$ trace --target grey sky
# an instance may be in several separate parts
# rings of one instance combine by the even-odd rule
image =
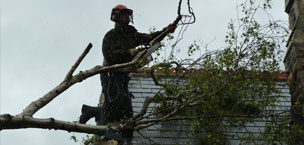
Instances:
[[[159,30],[171,23],[176,17],[177,6],[178,0],[73,0],[1,0],[1,7],[1,81],[0,114],[6,113],[17,114],[21,112],[28,104],[42,96],[62,81],[65,75],[75,61],[90,41],[93,45],[92,50],[86,57],[76,72],[92,68],[93,66],[102,64],[101,41],[105,33],[115,25],[109,20],[112,7],[118,4],[123,4],[134,10],[134,26],[141,32],[148,32],[149,28],[154,26]],[[189,27],[185,33],[184,38],[180,43],[179,48],[184,49],[194,41],[199,39],[208,42],[214,40],[209,47],[216,48],[223,46],[224,36],[227,30],[227,24],[231,18],[236,18],[236,4],[241,2],[241,0],[213,0],[209,1],[201,0],[190,0],[198,21]],[[99,76],[96,76],[72,87],[67,91],[62,94],[45,107],[35,114],[35,117],[44,118],[51,117],[62,120],[73,121],[78,120],[82,103],[96,106],[101,90]],[[0,132],[0,145],[14,145],[18,144],[31,145],[48,145],[61,144],[70,145],[75,144],[68,138],[74,133],[70,133],[63,131],[53,131],[38,129],[27,129],[25,130],[5,130]],[[277,19],[281,19],[287,21],[287,15],[284,11],[284,0],[273,0],[273,9],[270,13]],[[80,137],[85,136],[82,134],[74,134]],[[184,3],[183,7],[184,11],[186,7]],[[94,124],[93,119],[89,123]]]

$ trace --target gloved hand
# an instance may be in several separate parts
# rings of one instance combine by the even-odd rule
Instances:
[[[129,49],[129,51],[131,56],[136,56],[136,55],[139,51],[139,49],[133,48]]]
[[[165,28],[169,33],[173,33],[177,27],[177,25],[172,23],[170,24]]]

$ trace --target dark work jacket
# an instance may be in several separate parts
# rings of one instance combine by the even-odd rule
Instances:
[[[130,79],[127,72],[114,72],[110,73],[101,73],[102,91],[105,97],[105,101],[99,114],[96,119],[98,125],[104,125],[109,122],[119,121],[123,118],[128,118],[132,116],[133,112],[131,99],[133,95],[129,91],[128,87],[128,83]],[[163,32],[161,31],[150,34],[140,33],[132,26],[128,25],[129,26],[115,26],[115,28],[107,32],[103,40],[102,50],[104,57],[104,66],[124,63],[129,62],[134,58],[130,54],[129,50],[137,46],[146,44],[150,42],[154,38]]]
[[[137,31],[134,27],[130,25],[124,26],[119,26],[115,25],[115,28],[108,31],[104,37],[103,41],[102,50],[104,58],[104,66],[107,66],[115,64],[119,64],[123,63],[130,62],[133,58],[130,54],[129,50],[136,47],[136,46],[148,44],[152,39],[159,35],[163,31],[158,31],[150,34],[142,33],[137,32]]]

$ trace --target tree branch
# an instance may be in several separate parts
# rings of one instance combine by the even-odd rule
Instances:
[[[93,68],[85,71],[81,71],[76,75],[71,78],[69,82],[65,81],[62,82],[57,86],[47,93],[42,97],[35,101],[34,101],[24,109],[22,113],[18,115],[25,116],[31,116],[35,113],[40,109],[46,105],[55,98],[63,92],[73,85],[82,81],[97,74],[104,72],[112,71],[116,71],[120,69],[128,67],[134,65],[138,62],[139,59],[142,59],[142,57],[146,51],[142,51],[137,54],[137,55],[131,62],[120,64],[114,64],[116,65],[101,67],[103,66],[96,66]]]
[[[103,126],[87,125],[78,123],[74,123],[65,121],[57,120],[53,118],[40,119],[31,117],[32,116],[12,116],[9,114],[2,114],[4,115],[0,115],[0,130],[5,129],[10,129],[31,128],[51,129],[60,130],[64,130],[70,132],[77,132],[93,134],[103,134],[105,129],[107,128],[107,126]]]
[[[70,70],[66,76],[64,80],[65,81],[69,82],[71,79],[74,72],[84,58],[89,52],[92,47],[92,45],[90,42],[87,47],[75,63]]]
[[[153,98],[154,97],[146,97],[145,101],[144,102],[143,106],[141,110],[138,114],[134,115],[131,120],[135,120],[134,121],[138,120],[138,118],[140,118],[145,114],[150,103],[152,102]]]

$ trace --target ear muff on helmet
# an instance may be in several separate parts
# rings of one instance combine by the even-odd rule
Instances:
[[[117,22],[119,19],[119,13],[113,13],[111,16],[111,20],[115,22]]]

